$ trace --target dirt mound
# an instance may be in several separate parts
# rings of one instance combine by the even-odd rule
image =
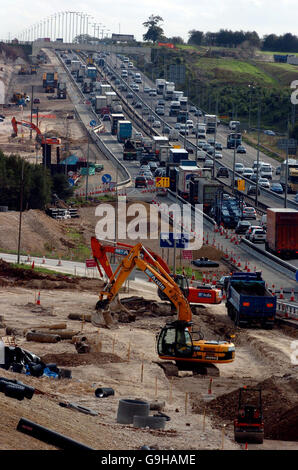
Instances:
[[[222,251],[221,251],[214,247],[208,245],[204,245],[198,250],[194,250],[193,253],[193,259],[201,258],[202,257],[206,257],[211,260],[218,261],[222,258],[223,254]]]
[[[118,356],[114,354],[107,353],[101,352],[93,352],[95,353],[79,354],[75,353],[49,354],[44,355],[41,359],[45,364],[55,363],[59,366],[75,367],[76,366],[85,365],[89,364],[98,365],[110,363],[120,363],[125,361]]]
[[[277,377],[273,376],[257,384],[252,383],[246,384],[255,388],[261,388],[262,392],[262,397],[264,421],[265,438],[270,439],[277,440],[298,441],[298,406],[297,402],[298,382],[296,378],[288,374],[282,377]],[[215,421],[221,420],[221,422],[232,424],[237,412],[239,389],[226,394],[222,395],[212,401],[206,405],[206,412],[210,415],[214,416]],[[196,394],[192,394],[193,410],[196,413],[201,413],[205,402],[198,400]]]

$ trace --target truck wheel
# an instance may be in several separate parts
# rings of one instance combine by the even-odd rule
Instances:
[[[240,326],[239,314],[237,311],[235,315],[234,313],[234,320],[235,326],[239,326],[238,327]]]

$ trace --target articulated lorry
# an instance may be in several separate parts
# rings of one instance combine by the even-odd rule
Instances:
[[[268,251],[279,257],[287,259],[298,258],[298,210],[287,208],[267,208],[267,216],[266,220],[267,226],[265,248]]]
[[[193,205],[198,204],[202,204],[204,213],[209,214],[210,210],[215,204],[218,193],[222,186],[219,182],[213,181],[210,179],[211,175],[210,168],[206,169],[202,168],[200,173],[199,171],[196,177],[191,178],[189,185],[189,191],[190,193],[189,198],[189,202]]]
[[[210,115],[206,114],[204,117],[204,119],[206,126],[206,133],[215,133],[215,132],[217,125],[217,116],[215,115]]]
[[[174,82],[166,82],[163,92],[163,96],[165,100],[172,100],[173,98],[173,94],[175,89],[175,85]]]
[[[245,325],[260,324],[264,327],[271,329],[274,325],[276,313],[276,296],[266,289],[266,285],[259,272],[253,273],[239,272],[234,274],[227,280],[226,289],[226,306],[228,316],[234,321],[235,325],[240,327]]]
[[[131,138],[132,136],[132,123],[129,121],[124,120],[122,121],[118,121],[117,126],[117,138],[119,142],[124,143],[126,140]]]
[[[164,79],[156,79],[156,90],[157,94],[162,95],[163,95],[164,90],[166,82],[166,80]]]

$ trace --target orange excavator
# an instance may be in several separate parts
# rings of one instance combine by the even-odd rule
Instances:
[[[181,290],[172,277],[141,243],[133,246],[126,257],[124,257],[104,288],[99,294],[99,300],[97,303],[97,310],[93,312],[91,319],[92,324],[97,327],[102,326],[102,318],[109,310],[113,302],[116,298],[122,286],[128,278],[131,272],[137,268],[146,274],[148,278],[152,280],[174,306],[177,312],[177,320],[165,325],[159,334],[157,341],[157,351],[160,358],[164,360],[174,360],[179,369],[186,370],[195,370],[203,364],[226,363],[234,362],[235,352],[235,347],[233,343],[226,341],[204,340],[201,332],[198,332],[200,338],[194,339],[195,332],[192,329],[192,312],[189,303]]]
[[[15,117],[13,117],[11,121],[13,129],[14,132],[10,135],[15,138],[18,134],[18,125],[29,128],[30,129],[35,131],[36,133],[36,139],[40,144],[53,145],[60,145],[61,143],[61,139],[54,137],[44,137],[41,133],[40,129],[34,124],[28,121],[20,120],[22,121],[17,121]]]
[[[169,275],[171,275],[180,288],[188,301],[195,304],[201,303],[208,304],[219,304],[222,300],[221,290],[219,289],[202,286],[203,287],[196,287],[190,286],[186,277],[180,274],[172,275],[170,271],[169,267],[162,257],[155,253],[151,250],[147,249],[147,250],[151,257],[146,256],[146,252],[142,253],[145,261],[150,263],[152,257],[156,260]],[[110,253],[119,256],[127,256],[129,252],[133,247],[132,245],[118,242],[116,243],[105,240],[105,244],[95,237],[91,237],[91,246],[94,259],[101,277],[103,277],[101,266],[109,279],[112,279],[113,273],[107,254]],[[166,301],[166,297],[159,288],[158,290],[158,294],[161,299]]]

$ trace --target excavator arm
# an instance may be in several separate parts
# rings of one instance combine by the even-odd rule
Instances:
[[[138,268],[146,274],[163,292],[172,303],[176,307],[179,321],[190,322],[192,317],[192,313],[189,305],[183,294],[175,282],[169,274],[149,252],[148,250],[139,243],[131,249],[129,253],[122,261],[111,278],[105,289],[101,291],[99,297],[100,299],[97,305],[99,308],[106,309],[110,303],[114,300],[120,289],[129,276],[133,269]],[[142,253],[144,254],[144,258],[140,258]],[[151,261],[150,264],[145,258],[145,257]]]
[[[14,133],[13,131],[12,137],[16,137],[18,134],[18,125],[29,128],[30,129],[35,131],[37,135],[36,140],[42,144],[51,145],[60,145],[61,143],[61,139],[54,137],[49,137],[47,138],[42,135],[40,129],[33,123],[26,121],[23,120],[18,122],[14,116],[11,121],[13,129]]]

